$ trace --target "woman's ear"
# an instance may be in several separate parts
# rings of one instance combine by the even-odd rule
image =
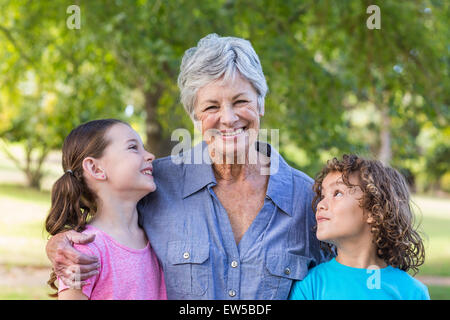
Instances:
[[[82,165],[85,172],[88,176],[96,180],[106,180],[106,175],[105,171],[99,164],[99,160],[91,157],[86,157],[83,161]]]
[[[192,119],[193,120],[194,128],[198,130],[198,132],[202,133],[202,122],[196,118],[195,119],[195,115]]]
[[[262,102],[260,107],[259,105],[259,115],[260,117],[264,116],[265,108],[264,99],[263,102]]]

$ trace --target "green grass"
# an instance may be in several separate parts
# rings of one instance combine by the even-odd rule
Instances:
[[[417,219],[420,224],[420,229],[423,233],[425,246],[425,261],[424,265],[420,267],[419,275],[450,276],[450,199],[438,199],[429,197],[415,196],[414,201],[420,210],[417,214]]]
[[[43,192],[9,184],[0,186],[0,265],[25,266],[35,266],[40,267],[50,265],[45,254],[45,247],[47,239],[47,234],[44,229],[44,221],[50,206],[50,196],[48,192]]]
[[[449,300],[450,298],[450,287],[446,286],[428,286],[429,291],[431,299],[434,300]]]
[[[425,264],[420,269],[420,275],[429,275],[450,276],[450,220],[440,219],[432,217],[427,217],[423,222],[423,228],[428,238],[425,240],[426,248],[426,253]]]
[[[21,185],[15,184],[0,184],[0,195],[7,197],[16,199],[22,201],[22,202],[43,204],[49,206],[50,204],[50,198],[51,196],[49,191],[41,191],[34,189],[25,187]]]
[[[0,203],[0,266],[11,268],[19,266],[23,267],[46,268],[51,267],[44,251],[48,235],[44,231],[44,221],[50,207],[50,187],[58,175],[55,159],[59,159],[59,155],[55,154],[52,164],[48,165],[52,172],[45,185],[45,191],[39,191],[24,187],[20,172],[9,162],[0,156],[0,180]],[[417,195],[412,198],[416,205],[417,219],[420,224],[421,230],[425,236],[426,259],[424,265],[420,267],[419,276],[429,275],[450,277],[450,199],[443,199]],[[20,285],[12,287],[0,285],[0,299],[50,299],[47,295],[50,290],[43,279],[42,286],[26,286]],[[450,299],[450,287],[438,286],[428,286],[432,299]]]
[[[42,287],[35,287],[21,286],[12,288],[4,286],[0,286],[0,300],[48,300],[53,299],[47,295],[54,292],[50,288]]]

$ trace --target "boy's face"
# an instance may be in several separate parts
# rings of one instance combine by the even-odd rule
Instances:
[[[370,227],[367,221],[367,216],[364,211],[360,206],[360,200],[363,196],[363,192],[359,186],[349,187],[343,183],[341,172],[331,172],[325,178],[322,183],[322,198],[317,207],[316,217],[317,223],[317,238],[322,241],[331,243],[337,245],[346,240],[355,241],[366,235],[368,231],[370,234]],[[349,182],[353,185],[358,185],[358,178],[354,175],[350,175]]]

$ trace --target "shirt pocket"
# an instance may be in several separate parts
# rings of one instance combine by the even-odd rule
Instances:
[[[172,290],[178,293],[190,295],[203,295],[208,288],[209,272],[209,245],[201,242],[187,241],[172,241],[168,243],[168,264],[166,270],[165,279],[168,287]]]
[[[308,272],[308,265],[312,259],[304,256],[288,253],[283,254],[273,254],[266,257],[265,269],[263,282],[264,284],[264,299],[287,299],[293,281],[303,280],[306,276]]]

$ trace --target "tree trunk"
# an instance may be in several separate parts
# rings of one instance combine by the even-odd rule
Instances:
[[[28,186],[35,189],[40,190],[41,188],[42,179],[44,178],[44,174],[42,170],[42,166],[48,155],[50,150],[44,147],[41,149],[35,148],[31,145],[27,144],[25,149],[26,157],[26,162],[24,170],[27,178]],[[38,154],[34,160],[32,156],[34,150],[36,155],[37,152]]]
[[[41,189],[41,184],[43,176],[41,172],[35,172],[37,171],[31,172],[31,171],[25,173],[27,178],[29,188],[30,187],[39,190]]]
[[[173,144],[170,140],[170,138],[165,138],[162,129],[161,125],[158,120],[157,115],[158,104],[159,100],[162,96],[163,90],[162,86],[156,86],[154,91],[148,91],[144,92],[145,99],[146,121],[146,140],[147,138],[146,146],[147,150],[153,154],[158,158],[170,155]]]
[[[44,174],[42,170],[42,166],[48,155],[50,150],[46,148],[42,148],[40,153],[37,157],[37,159],[33,159],[32,153],[38,149],[34,147],[28,141],[24,144],[25,160],[25,164],[23,165],[22,160],[13,154],[5,143],[1,144],[0,146],[2,150],[10,160],[14,163],[17,168],[24,173],[27,181],[27,185],[32,188],[40,190],[42,181]]]
[[[391,140],[391,120],[389,114],[389,109],[387,106],[383,106],[381,109],[380,133],[380,141],[381,143],[378,157],[381,162],[386,165],[389,165],[392,159]]]

